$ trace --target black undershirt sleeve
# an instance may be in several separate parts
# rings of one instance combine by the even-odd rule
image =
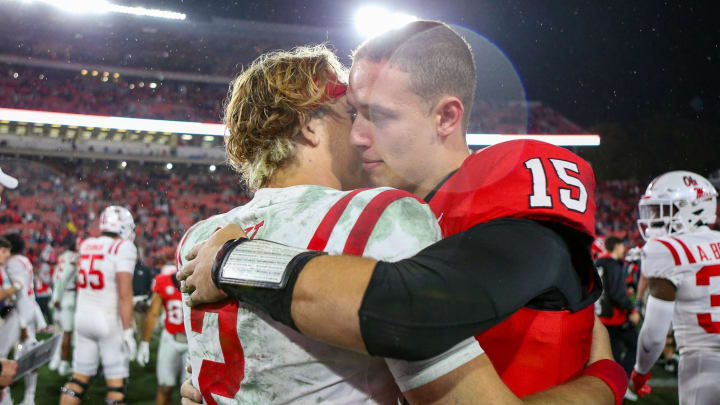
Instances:
[[[568,237],[538,222],[522,219],[500,219],[478,225],[431,245],[413,257],[393,263],[378,262],[367,289],[359,312],[361,332],[368,351],[372,355],[409,360],[425,359],[442,353],[464,339],[482,332],[499,323],[524,306],[550,310],[579,310],[593,302],[599,294],[599,283],[595,275],[596,286],[592,293],[588,293],[585,281],[578,275],[583,272],[575,269],[578,263],[592,263],[575,258]]]

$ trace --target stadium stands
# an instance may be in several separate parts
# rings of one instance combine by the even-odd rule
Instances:
[[[174,246],[187,228],[198,220],[242,204],[248,200],[248,194],[239,184],[238,175],[221,168],[211,174],[205,166],[177,167],[170,171],[159,165],[122,169],[88,161],[74,162],[63,160],[48,162],[37,162],[25,160],[3,161],[4,168],[21,179],[22,185],[18,190],[7,191],[0,205],[0,234],[13,230],[20,230],[29,237],[29,246],[39,253],[48,243],[57,249],[66,238],[83,238],[97,233],[97,216],[104,207],[115,204],[128,206],[135,217],[137,236],[136,242],[147,265],[156,266],[174,254]]]

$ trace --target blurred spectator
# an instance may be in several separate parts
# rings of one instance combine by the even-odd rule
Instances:
[[[596,312],[602,322],[607,328],[610,338],[614,358],[625,370],[629,379],[636,357],[638,334],[636,327],[640,321],[640,316],[628,296],[628,287],[626,283],[626,270],[623,262],[625,247],[622,240],[614,236],[609,236],[605,241],[606,253],[600,256],[595,263],[603,282],[603,292],[600,298],[596,303]],[[627,391],[626,399],[635,400],[633,392]]]

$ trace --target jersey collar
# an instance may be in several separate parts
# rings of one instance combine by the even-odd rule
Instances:
[[[459,169],[456,169],[451,172],[439,183],[436,186],[423,200],[427,203],[431,202],[430,201],[440,189]]]

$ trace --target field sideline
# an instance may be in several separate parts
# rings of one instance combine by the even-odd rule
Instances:
[[[155,374],[155,368],[157,349],[161,329],[158,328],[150,341],[151,362],[143,368],[131,361],[130,374],[130,380],[127,401],[129,405],[154,405],[157,386]],[[59,388],[67,381],[67,377],[62,377],[44,365],[39,372],[39,378],[36,396],[36,405],[58,405],[60,396]],[[678,405],[677,390],[668,388],[657,388],[650,396],[636,402],[624,401],[622,405]],[[88,392],[84,398],[83,403],[92,405],[104,403],[105,389],[104,379],[95,377]],[[12,387],[13,400],[17,405],[22,399],[24,385],[22,381]],[[653,376],[660,378],[668,378],[673,377],[661,368],[656,366],[653,370]],[[179,393],[175,393],[173,402],[179,405],[180,401]],[[39,339],[47,339],[49,335],[39,335]]]

